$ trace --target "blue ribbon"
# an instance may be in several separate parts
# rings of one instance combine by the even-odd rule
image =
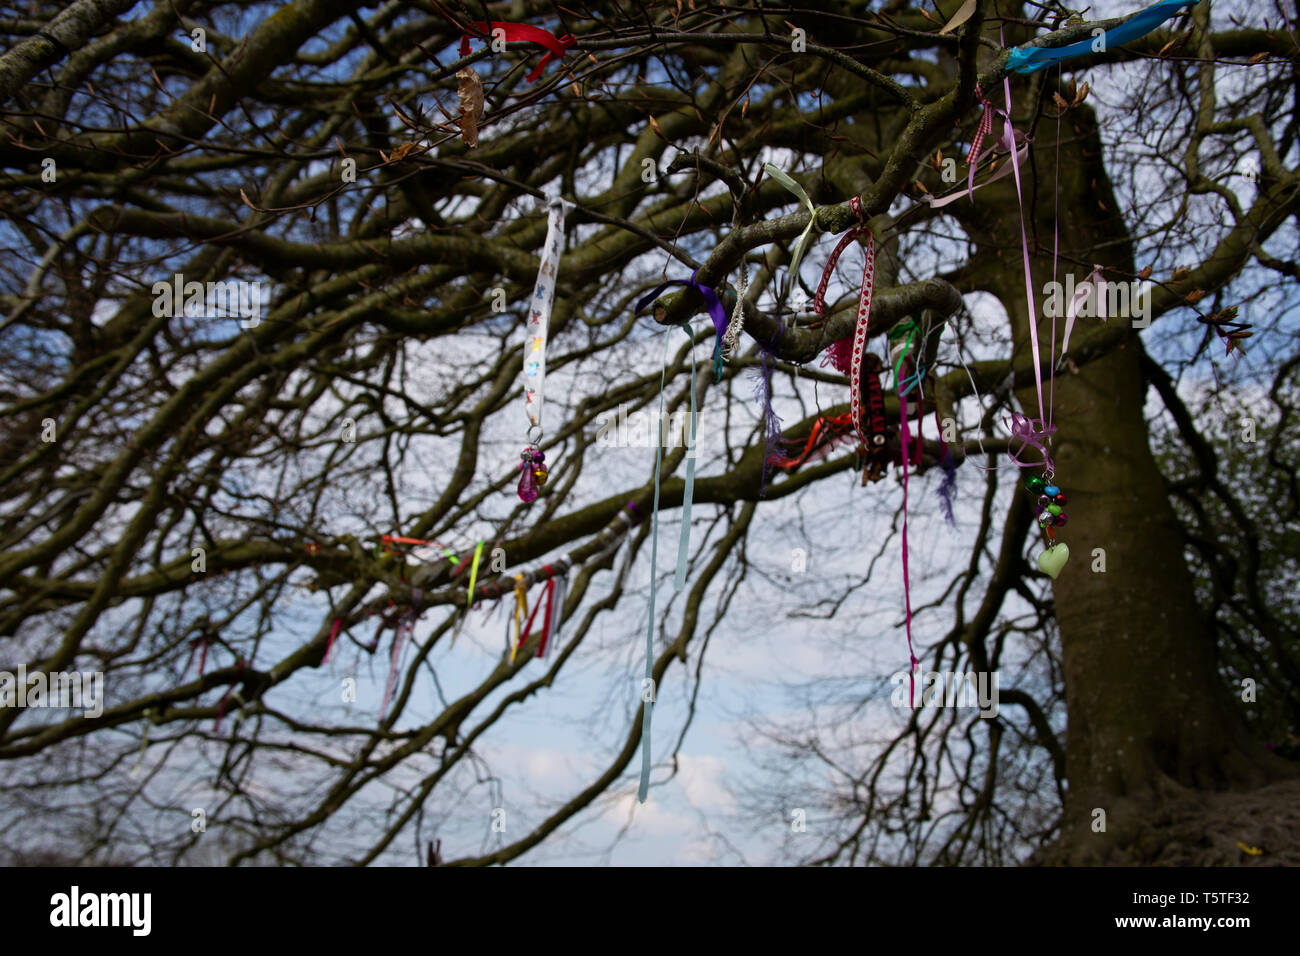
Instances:
[[[651,762],[651,732],[654,697],[658,694],[653,682],[653,640],[655,625],[655,605],[657,578],[658,517],[660,494],[660,480],[662,457],[662,423],[664,408],[664,391],[669,342],[669,330],[665,330],[664,352],[661,367],[661,385],[659,409],[660,434],[653,437],[656,449],[651,537],[650,591],[646,637],[645,680],[650,681],[651,699],[643,701],[642,742],[642,760],[637,800],[642,804],[647,800]],[[657,290],[649,300],[658,296]],[[644,697],[645,685],[643,681],[642,693]],[[638,303],[637,312],[643,306]]]
[[[1198,0],[1159,0],[1161,1],[1139,12],[1118,26],[1103,33],[1104,50],[1110,50],[1138,40],[1178,13],[1183,8],[1195,5]],[[1093,53],[1096,37],[1056,48],[1036,47],[1018,47],[1011,50],[1007,62],[1007,71],[1022,74],[1028,74],[1061,62]]]
[[[663,338],[663,363],[659,368],[659,433],[654,438],[654,508],[650,517],[650,620],[646,624],[646,680],[654,681],[654,599],[659,570],[659,473],[663,463],[663,395],[668,373],[668,332],[666,328]],[[690,509],[695,497],[695,349],[690,350],[690,431],[686,448],[686,485],[681,494],[681,534],[677,540],[677,570],[672,581],[673,592],[686,587],[686,561],[690,556]],[[644,804],[650,789],[650,725],[654,710],[654,700],[646,700],[641,719],[641,782],[637,789],[637,800]],[[690,323],[681,323],[681,329],[694,344],[694,337],[690,333]]]

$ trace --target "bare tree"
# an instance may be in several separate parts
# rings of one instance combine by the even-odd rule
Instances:
[[[1300,197],[1294,8],[1199,2],[1141,39],[1029,74],[1009,73],[1008,48],[1089,42],[1121,20],[1084,21],[1060,3],[599,4],[300,1],[236,6],[178,0],[141,8],[86,0],[7,14],[0,73],[3,240],[0,501],[0,668],[31,673],[102,672],[107,700],[100,716],[0,708],[0,787],[14,855],[51,849],[97,862],[506,864],[627,798],[643,735],[641,654],[648,622],[654,638],[651,677],[675,721],[655,721],[651,799],[674,777],[706,680],[706,648],[749,610],[794,641],[819,639],[808,618],[835,619],[883,655],[903,646],[902,595],[893,564],[905,523],[897,474],[905,458],[898,395],[883,394],[884,452],[856,448],[846,377],[817,357],[854,333],[867,235],[877,253],[869,342],[909,326],[944,330],[911,355],[909,521],[942,526],[935,494],[955,469],[963,483],[952,556],[913,589],[917,651],[926,669],[1002,673],[998,716],[934,707],[877,719],[891,692],[877,667],[807,689],[809,722],[760,716],[756,761],[773,772],[748,790],[747,810],[788,823],[792,805],[821,815],[817,834],[789,836],[785,859],[819,863],[1238,862],[1237,841],[1268,843],[1264,862],[1293,859],[1300,646],[1296,640],[1295,219]],[[484,750],[605,671],[607,697],[588,727],[596,760],[565,786],[526,800],[523,829],[489,830],[488,812],[511,802]],[[546,484],[531,505],[518,500],[524,332],[552,195],[570,202],[547,345]],[[1070,566],[1053,581],[1038,570],[1033,498],[1006,469],[1006,416],[1037,413],[1039,377],[1050,389],[1056,471],[1069,495]],[[686,588],[671,586],[688,449],[664,448],[657,489],[653,454],[612,454],[601,438],[615,420],[659,410],[701,410]],[[515,627],[513,593],[565,579],[562,639],[539,661],[544,623],[474,671],[456,663],[466,644]],[[1106,323],[1080,318],[1065,351],[1063,322],[1043,314],[1041,289],[1094,271],[1145,297]],[[692,278],[743,319],[741,340],[718,359],[707,297],[688,286],[634,309],[663,280]],[[961,188],[975,130],[1002,107],[1027,146],[1012,157],[997,117],[972,197],[932,202]],[[854,229],[822,316],[809,307],[836,235]],[[779,575],[757,550],[797,546],[815,557],[812,574]],[[492,32],[501,22],[545,28],[543,45]],[[1249,436],[1215,434],[1227,411],[1253,422]],[[763,164],[769,160],[794,176],[814,215]],[[840,479],[857,467],[871,489],[847,496]],[[810,223],[814,243],[792,271],[794,249]]]

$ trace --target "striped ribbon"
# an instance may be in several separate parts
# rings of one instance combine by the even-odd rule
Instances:
[[[976,167],[980,158],[980,150],[985,139],[992,131],[996,109],[977,83],[975,90],[976,98],[983,108],[966,160],[968,167],[968,188],[972,201],[975,188],[974,182]]]
[[[866,446],[870,442],[862,427],[861,390],[862,363],[866,345],[874,283],[875,239],[865,220],[859,195],[851,198],[851,207],[859,220],[840,240],[828,261],[819,284],[814,302],[814,309],[819,317],[824,313],[826,289],[839,257],[849,244],[865,233],[866,239],[863,276],[852,346],[850,374],[850,408],[855,430],[860,441]]]

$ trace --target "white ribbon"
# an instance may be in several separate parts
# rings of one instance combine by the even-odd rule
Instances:
[[[1094,265],[1094,268],[1085,281],[1077,287],[1073,296],[1066,309],[1066,321],[1062,347],[1062,364],[1068,349],[1071,333],[1080,308],[1087,300],[1091,293],[1093,300],[1093,314],[1104,321],[1108,318],[1106,313],[1105,282],[1100,265]]]
[[[547,235],[542,252],[538,275],[532,295],[526,329],[523,358],[525,410],[530,424],[528,440],[534,444],[540,441],[546,365],[545,361],[548,329],[553,303],[561,249],[566,211],[574,205],[558,197],[550,198]]]
[[[744,314],[743,309],[743,301],[747,291],[748,284],[747,265],[742,254],[739,270],[736,301],[730,321],[722,340],[723,353],[730,356],[739,346],[740,335],[743,329]]]
[[[768,175],[789,192],[794,195],[809,213],[809,222],[799,237],[793,250],[788,273],[788,286],[792,289],[797,281],[799,266],[806,250],[816,223],[816,210],[806,192],[800,184],[773,164],[765,163],[763,168]]]

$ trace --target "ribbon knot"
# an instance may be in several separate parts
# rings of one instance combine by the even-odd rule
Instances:
[[[1020,413],[1012,412],[1009,428],[1013,442],[1020,442],[1019,446],[1008,450],[1008,457],[1020,467],[1035,467],[1042,464],[1048,472],[1054,472],[1054,465],[1044,441],[1058,430],[1055,425],[1046,423],[1043,419],[1032,419]],[[1020,457],[1027,447],[1037,449],[1042,455],[1042,462],[1022,461]]]
[[[974,181],[976,169],[980,160],[980,151],[985,139],[992,131],[996,114],[1000,111],[992,103],[984,93],[981,87],[977,84],[975,88],[976,99],[981,105],[983,109],[966,158],[968,169],[968,189],[973,203]]]
[[[690,280],[666,280],[636,303],[634,314],[640,313],[651,304],[670,286],[681,286],[695,289],[701,296],[715,328],[716,338],[714,357],[715,361],[715,376],[719,381],[721,377],[721,361],[723,340],[727,332],[729,321],[725,308],[714,289],[697,281],[698,269],[693,272]]]

